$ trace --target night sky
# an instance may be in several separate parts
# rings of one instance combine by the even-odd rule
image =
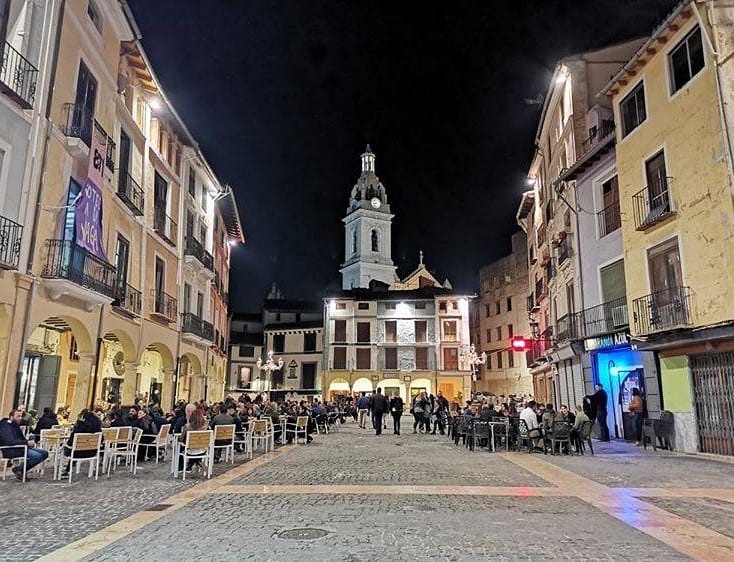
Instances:
[[[270,285],[275,281],[287,298],[320,298],[329,288],[340,288],[339,266],[343,259],[343,223],[350,191],[360,173],[359,155],[368,141],[376,155],[376,172],[385,186],[394,215],[392,258],[403,276],[417,266],[418,250],[424,249],[426,263],[441,282],[447,276],[457,289],[478,290],[478,268],[509,252],[509,235],[517,229],[514,218],[532,153],[540,109],[523,101],[545,92],[556,60],[564,56],[649,33],[678,2],[674,0],[523,0],[428,3],[295,0],[128,0],[143,35],[143,44],[163,87],[222,181],[230,183],[235,190],[247,243],[234,249],[230,307],[235,311],[257,310]]]

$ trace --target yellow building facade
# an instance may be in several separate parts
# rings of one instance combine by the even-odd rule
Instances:
[[[734,208],[731,155],[722,108],[723,99],[717,74],[718,55],[713,51],[710,39],[714,31],[707,17],[693,2],[680,4],[637,53],[602,91],[612,98],[617,126],[616,148],[628,303],[633,344],[639,349],[658,352],[663,409],[674,413],[677,449],[734,455],[734,423],[730,406],[734,388]]]
[[[175,398],[221,400],[224,386],[226,331],[226,304],[212,287],[216,275],[222,288],[228,284],[230,243],[244,241],[232,191],[218,180],[182,120],[167,99],[142,48],[136,25],[124,3],[69,0],[58,17],[59,39],[45,138],[39,137],[38,158],[30,177],[38,177],[37,206],[28,208],[24,237],[29,258],[14,273],[14,294],[2,298],[18,304],[5,312],[5,365],[2,408],[25,402],[30,409],[69,406],[73,415],[91,404],[116,403],[129,404],[142,397],[168,408]]]

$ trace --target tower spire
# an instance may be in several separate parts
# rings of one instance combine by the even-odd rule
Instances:
[[[375,172],[375,156],[371,149],[368,143],[364,152],[361,156],[362,164],[362,172]]]

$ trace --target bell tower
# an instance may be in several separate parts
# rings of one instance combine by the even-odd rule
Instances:
[[[390,286],[394,285],[396,268],[393,264],[391,256],[391,228],[393,216],[391,213],[385,189],[375,172],[375,156],[368,144],[361,158],[361,174],[351,192],[347,213],[343,221],[345,225],[345,260],[341,268],[343,289],[367,288],[372,280],[380,281]]]

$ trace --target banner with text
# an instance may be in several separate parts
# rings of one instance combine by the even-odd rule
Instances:
[[[103,185],[107,137],[95,123],[90,148],[90,157],[88,171],[88,177],[77,201],[75,208],[75,224],[77,245],[87,250],[103,260],[107,261],[102,238],[102,231],[103,201],[101,189]]]

